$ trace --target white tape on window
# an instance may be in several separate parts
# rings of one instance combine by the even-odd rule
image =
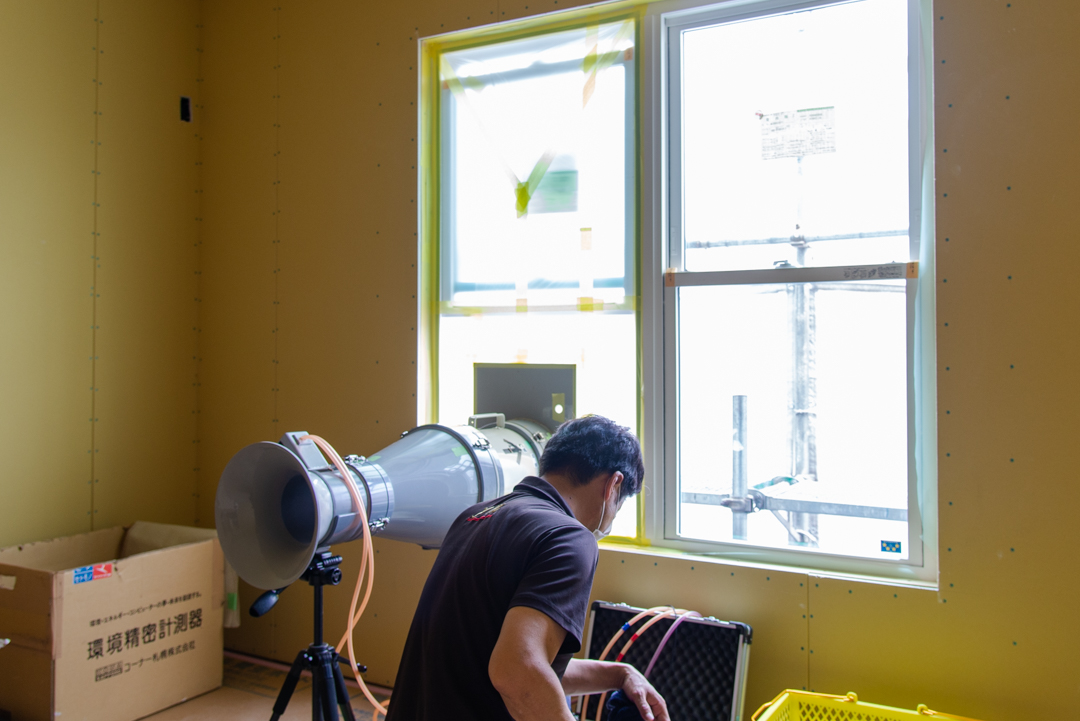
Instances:
[[[9,575],[0,575],[0,590],[14,590],[17,577]]]

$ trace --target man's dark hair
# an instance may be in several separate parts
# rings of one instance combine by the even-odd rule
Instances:
[[[567,476],[575,485],[585,485],[602,473],[622,472],[624,478],[620,491],[620,500],[640,493],[644,477],[644,470],[639,441],[629,430],[602,416],[591,415],[563,422],[548,441],[539,463],[539,474],[543,475],[550,472]]]

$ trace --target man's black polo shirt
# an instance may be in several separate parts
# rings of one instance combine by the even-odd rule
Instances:
[[[559,493],[547,481],[529,476],[507,496],[469,508],[451,525],[426,583],[408,635],[391,700],[387,721],[468,721],[474,719],[512,719],[488,675],[488,664],[506,614],[511,607],[524,606],[543,612],[568,632],[553,666],[560,679],[572,654],[580,649],[589,597],[599,552],[594,537],[574,517]]]

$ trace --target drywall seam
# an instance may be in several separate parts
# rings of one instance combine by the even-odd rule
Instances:
[[[281,45],[281,5],[274,7],[274,30],[273,43],[274,63],[273,67],[274,83],[273,110],[274,147],[273,214],[273,246],[274,250],[273,267],[273,334],[274,340],[272,370],[272,404],[273,412],[272,425],[275,437],[279,420],[279,408],[278,401],[280,357],[279,353],[280,265],[280,168],[281,140],[280,136],[281,122]],[[271,622],[271,648],[278,653],[278,626],[279,620],[276,615]]]
[[[93,176],[92,255],[91,320],[92,324],[90,366],[91,383],[90,406],[90,462],[89,466],[90,506],[87,514],[90,518],[90,530],[95,530],[94,517],[97,512],[95,501],[95,489],[98,482],[96,475],[97,437],[96,433],[97,391],[97,320],[98,276],[97,271],[100,266],[98,254],[98,239],[100,234],[98,228],[99,153],[100,143],[99,135],[100,111],[100,55],[102,54],[100,29],[101,23],[101,9],[99,0],[95,8],[95,43],[93,49],[95,60],[94,76],[93,80],[95,89],[94,98]]]
[[[200,428],[201,400],[201,332],[203,320],[202,313],[202,284],[201,280],[203,232],[202,221],[203,209],[202,136],[201,132],[203,65],[203,2],[198,3],[198,20],[196,26],[196,78],[195,95],[192,99],[192,121],[195,125],[196,151],[196,219],[195,260],[195,326],[193,330],[193,433],[193,513],[194,525],[201,525],[200,510],[201,465],[202,461]]]
[[[273,191],[274,213],[273,236],[274,258],[273,283],[273,333],[274,339],[272,369],[273,384],[271,389],[273,414],[272,423],[276,433],[277,424],[279,420],[278,394],[279,388],[279,311],[280,305],[279,286],[280,264],[280,157],[281,149],[280,138],[281,116],[280,111],[281,79],[280,75],[281,61],[280,43],[281,31],[281,7],[276,5],[273,9],[275,13],[274,58],[274,95],[273,100],[274,124],[274,172]]]
[[[812,609],[810,601],[810,576],[807,574],[804,579],[805,591],[804,601],[805,641],[804,652],[806,664],[806,673],[804,689],[812,688],[811,679],[811,666],[810,659],[812,646],[810,633],[812,613]]]

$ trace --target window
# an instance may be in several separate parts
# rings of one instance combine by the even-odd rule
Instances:
[[[858,0],[844,3],[734,4],[664,16],[658,21],[665,64],[664,127],[660,135],[666,184],[666,244],[657,250],[666,273],[657,306],[662,308],[664,503],[652,530],[655,540],[750,559],[897,575],[924,576],[924,528],[916,447],[916,342],[918,302],[932,289],[918,274],[929,240],[923,241],[921,99],[919,88],[917,29],[908,28],[911,8],[906,0]]]
[[[573,368],[576,389],[567,418],[597,412],[636,430],[639,416],[638,301],[636,74],[634,70],[637,20],[625,17],[580,19],[555,30],[522,35],[519,28],[483,42],[427,41],[428,71],[439,80],[426,97],[436,111],[429,117],[427,147],[436,185],[425,195],[430,205],[425,242],[439,273],[429,279],[429,336],[432,344],[430,417],[447,424],[462,424],[473,412],[501,412],[503,408],[476,408],[475,368],[520,363]],[[613,532],[618,535],[636,536],[637,514],[633,504],[626,504]]]
[[[421,373],[422,415],[446,423],[462,423],[474,409],[474,368],[488,364],[532,363],[574,367],[577,389],[572,416],[599,412],[640,431],[649,471],[640,511],[623,509],[614,532],[649,544],[743,560],[932,581],[935,572],[933,325],[920,319],[933,317],[932,166],[929,148],[929,44],[921,27],[928,0],[734,1],[693,7],[680,0],[630,12],[615,5],[425,41],[423,84],[422,342],[428,350]]]

